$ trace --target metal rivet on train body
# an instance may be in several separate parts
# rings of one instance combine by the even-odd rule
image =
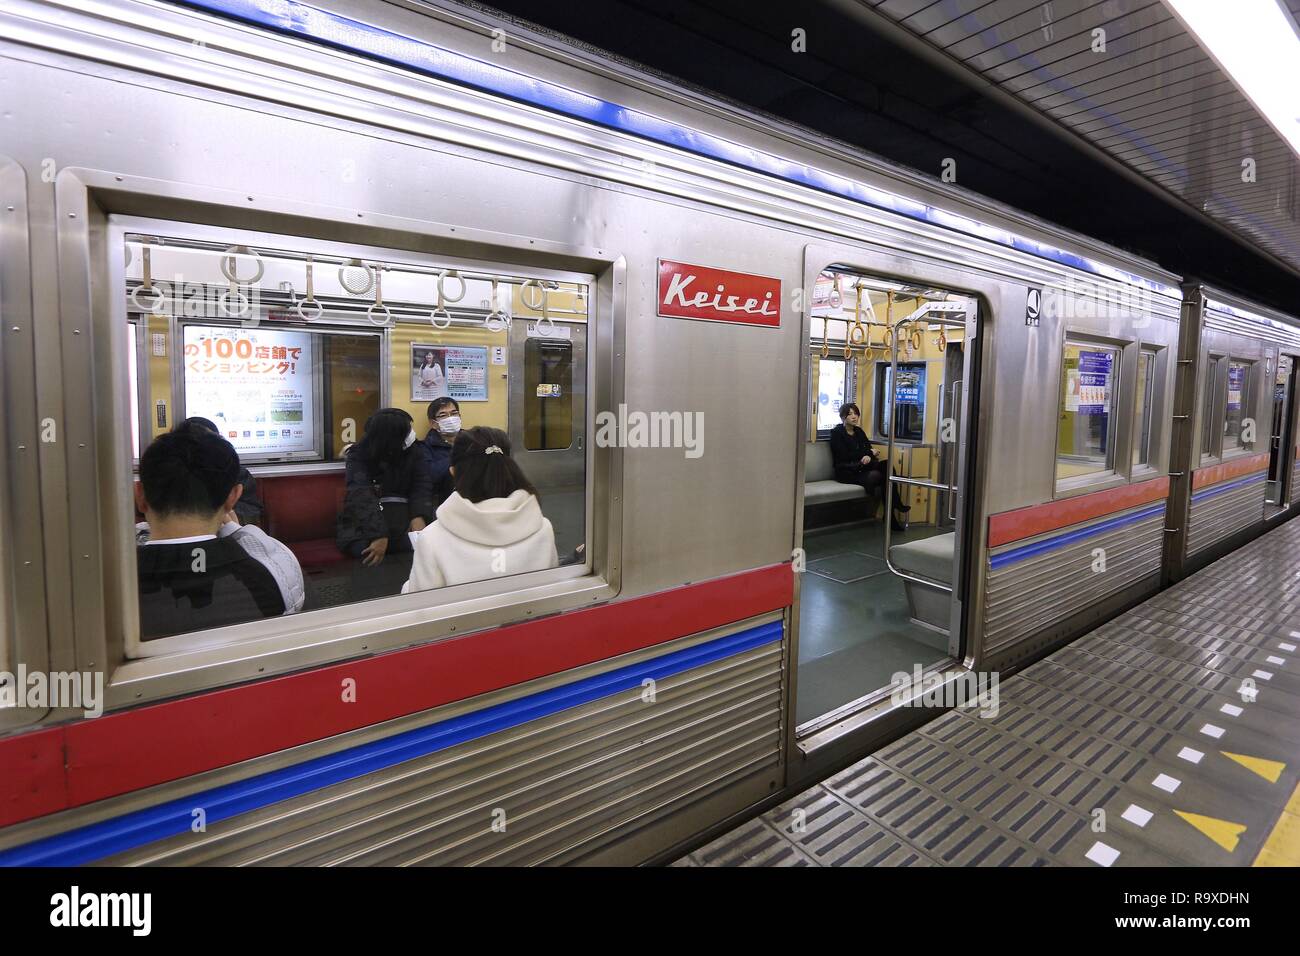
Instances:
[[[247,200],[251,202],[254,201],[254,197],[250,195],[250,196],[247,197]]]
[[[70,212],[68,215],[70,219],[74,219],[78,216],[75,212]]]
[[[80,335],[81,333],[82,332],[78,329],[74,329],[73,332],[74,335]]]
[[[13,205],[8,205],[6,210],[11,212],[15,211],[15,206]]]
[[[115,181],[120,182],[124,181],[122,176],[115,176]]]
[[[26,450],[26,446],[21,444],[17,446],[19,451],[24,451]]]
[[[20,327],[18,326],[12,326],[11,331],[16,333],[20,331]]]

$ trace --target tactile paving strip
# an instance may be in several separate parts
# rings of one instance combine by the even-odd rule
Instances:
[[[950,712],[676,862],[680,866],[835,866],[1252,865],[1285,813],[1294,815],[1300,790],[1300,526],[1300,521],[1287,523],[1002,683],[996,714],[964,707]],[[1269,845],[1270,859],[1291,852]]]

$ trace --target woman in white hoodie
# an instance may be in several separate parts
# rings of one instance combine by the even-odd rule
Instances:
[[[494,428],[476,427],[458,432],[450,456],[450,470],[456,489],[437,510],[435,521],[416,536],[412,573],[403,588],[403,594],[559,566],[552,524],[543,516],[535,490],[510,454],[510,444],[504,432]]]

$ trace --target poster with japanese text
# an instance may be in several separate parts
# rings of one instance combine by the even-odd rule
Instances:
[[[1242,393],[1244,389],[1246,366],[1230,363],[1228,370],[1228,393],[1227,410],[1232,411],[1240,410],[1242,406]]]
[[[1078,377],[1078,412],[1087,415],[1105,415],[1110,411],[1114,354],[1109,352],[1081,350],[1079,354]]]
[[[240,455],[271,456],[314,451],[316,430],[312,375],[313,361],[311,333],[252,328],[188,326],[184,327],[185,385],[185,415],[211,419]]]
[[[487,401],[488,347],[446,347],[412,343],[412,376],[411,393],[413,402],[431,401],[437,397],[448,396],[459,401]]]

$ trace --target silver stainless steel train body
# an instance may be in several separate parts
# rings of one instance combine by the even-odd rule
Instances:
[[[1256,420],[1268,421],[1279,357],[1300,357],[1296,320],[1181,281],[1161,268],[941,183],[773,123],[512,26],[504,52],[492,53],[494,22],[449,4],[318,1],[319,9],[644,113],[673,128],[697,131],[946,215],[929,221],[340,50],[196,11],[144,0],[0,0],[0,346],[4,368],[1,669],[105,670],[110,712],[579,609],[789,563],[803,531],[804,448],[809,432],[810,318],[787,298],[775,329],[658,316],[657,261],[673,260],[779,279],[784,290],[810,289],[828,267],[967,294],[963,455],[954,512],[962,537],[957,595],[963,634],[946,671],[1012,669],[1295,510],[1295,403],[1282,485],[1248,484],[1205,498],[1193,474],[1259,452],[1199,447],[1206,361],[1237,358],[1269,365],[1250,381]],[[585,353],[588,555],[581,572],[501,594],[487,590],[417,608],[398,597],[286,619],[237,644],[198,641],[177,652],[131,657],[121,625],[131,553],[125,529],[126,368],[120,257],[109,256],[111,238],[142,222],[345,244],[465,263],[500,264],[523,276],[586,278],[593,290]],[[790,607],[517,685],[0,829],[0,850],[485,708],[777,620],[781,642],[691,670],[660,686],[664,707],[646,724],[633,704],[600,700],[382,771],[111,857],[115,862],[636,862],[651,859],[869,750],[928,716],[880,697],[801,734],[793,717],[798,688],[798,574]],[[1151,352],[1158,437],[1140,475],[1127,466],[1080,490],[1061,489],[1054,463],[1064,342],[1074,336],[1118,348],[1122,406],[1141,351]],[[992,517],[1173,475],[1165,510],[1009,564],[998,548],[1025,548],[1050,532],[990,544]],[[595,414],[620,407],[703,412],[707,452],[696,459],[654,448],[598,447],[591,434]],[[491,834],[477,821],[486,793],[541,779],[533,801],[549,808],[537,828]],[[71,712],[0,711],[0,731],[16,735],[84,719]],[[630,760],[627,742],[651,736],[690,760]],[[1098,546],[1111,555],[1100,576],[1079,555]],[[579,755],[582,799],[562,788]],[[1131,422],[1115,422],[1117,446],[1129,447]]]

